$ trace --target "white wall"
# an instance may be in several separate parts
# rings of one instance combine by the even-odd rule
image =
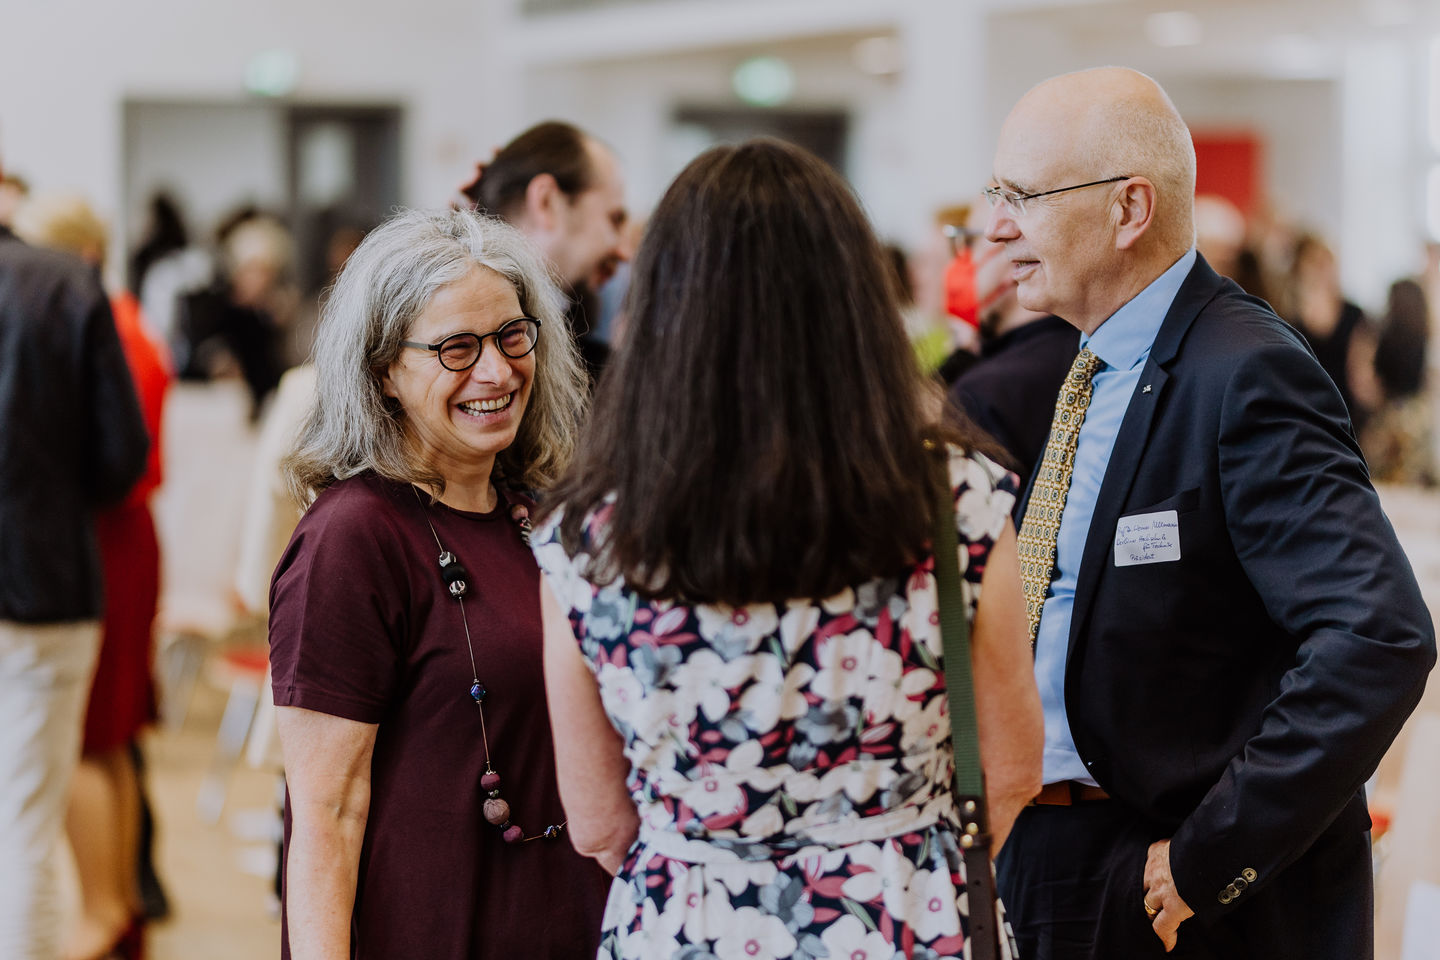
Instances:
[[[592,129],[616,145],[625,160],[632,206],[645,213],[686,158],[667,148],[668,119],[678,104],[735,105],[729,73],[746,55],[780,53],[796,68],[797,88],[793,105],[846,109],[852,121],[848,171],[882,234],[914,244],[924,239],[930,211],[942,204],[964,201],[987,180],[997,131],[1011,105],[1034,83],[1060,72],[1115,61],[1109,54],[1098,54],[1060,24],[1049,28],[1043,14],[985,16],[974,4],[959,2],[940,6],[911,5],[896,23],[907,50],[905,72],[894,78],[870,78],[853,67],[849,51],[861,33],[650,56],[618,62],[596,61],[569,65],[539,64],[528,69],[524,111],[532,117],[555,114]],[[1338,240],[1343,236],[1341,91],[1338,81],[1198,77],[1184,73],[1168,74],[1146,63],[1196,130],[1252,130],[1264,140],[1264,192],[1281,213]]]
[[[1241,130],[1257,134],[1263,142],[1263,188],[1265,197],[1284,220],[1315,230],[1334,243],[1342,234],[1341,179],[1342,175],[1340,85],[1327,80],[1207,80],[1160,78],[1191,128],[1199,132]]]
[[[1264,193],[1279,214],[1300,227],[1316,230],[1337,248],[1346,294],[1370,310],[1381,308],[1388,283],[1418,268],[1423,216],[1423,60],[1430,31],[1423,23],[1382,31],[1367,25],[1357,4],[1353,15],[1316,24],[1296,23],[1336,42],[1323,48],[1331,55],[1307,78],[1278,79],[1275,63],[1264,59],[1264,37],[1212,36],[1209,55],[1197,48],[1161,50],[1133,33],[1140,19],[1093,24],[1097,10],[1075,11],[1063,16],[1033,12],[990,19],[989,119],[992,138],[1011,104],[1034,82],[1057,73],[1109,63],[1128,64],[1153,75],[1167,90],[1194,129],[1247,129],[1264,141]],[[1248,13],[1276,16],[1278,4],[1256,3]],[[1231,31],[1239,31],[1240,11],[1229,17]],[[1242,38],[1252,45],[1239,54]]]
[[[4,53],[0,57],[0,162],[40,188],[84,191],[108,217],[118,218],[122,162],[121,104],[127,96],[151,99],[228,99],[244,97],[244,67],[259,52],[283,47],[297,54],[300,70],[295,100],[400,103],[406,107],[402,178],[404,200],[415,204],[445,203],[471,162],[512,133],[504,105],[520,98],[519,83],[502,50],[493,53],[486,44],[487,30],[502,20],[511,0],[407,0],[402,6],[386,0],[313,1],[249,0],[245,4],[158,0],[112,3],[99,0],[6,3],[4,18]]]
[[[827,37],[795,39],[571,65],[534,64],[526,73],[525,112],[533,118],[552,116],[573,121],[609,141],[620,154],[626,171],[629,204],[642,215],[651,210],[668,183],[692,156],[688,143],[673,134],[671,119],[678,107],[740,107],[730,85],[733,68],[748,57],[763,54],[781,55],[795,71],[796,89],[785,109],[841,110],[849,116],[851,137],[845,168],[881,235],[913,245],[924,241],[934,209],[970,198],[983,186],[989,169],[989,148],[978,132],[983,117],[984,19],[973,3],[959,1],[900,17],[897,26],[907,54],[904,72],[894,76],[869,76],[855,65],[851,51],[859,39],[890,31],[847,32]]]
[[[284,209],[287,199],[284,117],[271,103],[252,101],[230,104],[132,104],[128,109],[125,182],[121,200],[130,202],[121,217],[129,224],[132,239],[145,217],[148,198],[158,189],[167,189],[178,202],[190,228],[198,235],[207,234],[237,203],[252,202],[264,209]]]
[[[1346,293],[1374,313],[1384,308],[1390,282],[1421,269],[1424,232],[1424,158],[1426,150],[1421,91],[1422,66],[1426,52],[1422,43],[1374,41],[1352,49],[1347,57],[1340,109],[1341,133],[1339,155],[1344,176],[1339,200],[1346,232],[1339,239],[1340,264]]]
[[[904,156],[904,131],[897,128],[898,86],[893,79],[866,76],[852,65],[849,52],[856,37],[835,40],[769,45],[565,67],[534,66],[527,74],[525,109],[532,118],[552,116],[575,122],[609,142],[619,153],[626,175],[628,204],[642,216],[651,210],[669,182],[690,159],[671,135],[672,118],[679,107],[732,108],[742,106],[730,89],[731,71],[746,57],[761,53],[781,54],[796,71],[796,90],[786,109],[838,109],[850,114],[851,153],[847,159],[848,171],[882,229],[893,229],[890,199],[896,191],[886,185]]]
[[[680,103],[730,105],[729,70],[746,54],[780,50],[798,69],[797,106],[845,107],[853,120],[849,172],[883,234],[913,243],[923,239],[933,207],[967,197],[987,175],[995,134],[1010,105],[1031,84],[1054,73],[1135,55],[1171,90],[1186,117],[1198,126],[1248,125],[1267,138],[1266,190],[1281,208],[1343,240],[1343,266],[1368,292],[1382,263],[1398,257],[1401,243],[1371,245],[1370,236],[1413,238],[1415,223],[1404,192],[1368,208],[1366,191],[1378,189],[1370,171],[1413,135],[1413,115],[1391,108],[1401,73],[1371,69],[1353,57],[1332,82],[1200,79],[1194,55],[1142,49],[1099,19],[1119,6],[1057,0],[693,0],[640,4],[554,25],[516,20],[516,0],[251,0],[244,4],[164,0],[52,0],[7,4],[0,70],[0,161],[42,188],[80,189],[118,221],[122,163],[121,106],[125,99],[242,99],[244,67],[260,51],[293,50],[300,66],[297,101],[384,102],[404,105],[402,197],[409,204],[443,203],[479,157],[544,115],[569,118],[613,142],[625,161],[633,206],[645,212],[684,160],[666,134],[672,109]],[[856,38],[889,31],[906,42],[909,56],[903,76],[879,79],[858,72],[849,55]],[[628,39],[627,60],[606,62],[608,39]],[[1392,162],[1386,176],[1411,176]]]
[[[1094,51],[1060,28],[1048,29],[1034,17],[993,19],[991,32],[990,117],[992,139],[1012,104],[1033,84],[1059,73],[1112,63],[1136,67],[1150,73],[1168,92],[1188,124],[1196,130],[1249,130],[1264,140],[1264,193],[1284,214],[1314,226],[1333,237],[1340,234],[1340,125],[1338,85],[1330,81],[1276,80],[1255,76],[1228,78],[1202,77],[1189,72],[1167,71],[1150,52],[1138,52],[1132,57],[1116,56],[1112,50]],[[1008,56],[1008,52],[1024,50],[1024,56]]]

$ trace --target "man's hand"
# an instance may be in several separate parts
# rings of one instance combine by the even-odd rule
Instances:
[[[1162,942],[1167,953],[1173,950],[1178,940],[1178,928],[1183,921],[1194,915],[1194,911],[1183,901],[1176,889],[1171,871],[1169,853],[1170,839],[1155,842],[1149,847],[1144,874],[1144,894],[1143,907],[1152,916],[1152,927]]]

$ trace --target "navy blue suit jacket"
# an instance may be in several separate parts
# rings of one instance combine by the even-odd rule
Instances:
[[[1078,577],[1065,684],[1069,720],[1079,753],[1098,783],[1152,826],[1155,840],[1172,836],[1171,863],[1179,893],[1207,925],[1245,916],[1247,956],[1273,934],[1284,956],[1307,956],[1308,929],[1346,930],[1359,941],[1370,931],[1368,820],[1361,788],[1419,698],[1435,656],[1434,630],[1412,572],[1377,499],[1337,390],[1297,333],[1261,302],[1214,272],[1201,258],[1189,274],[1162,325],[1124,417],[1095,507]],[[1116,567],[1113,540],[1121,517],[1170,510],[1177,512],[1181,557],[1175,561]],[[1322,892],[1353,883],[1366,892],[1363,905],[1330,906]]]

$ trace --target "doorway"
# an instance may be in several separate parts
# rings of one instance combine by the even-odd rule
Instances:
[[[248,206],[276,215],[291,231],[295,242],[295,280],[303,293],[313,295],[327,279],[325,250],[332,233],[341,226],[368,230],[400,203],[402,108],[394,104],[336,105],[260,100],[194,101],[131,99],[123,104],[122,217],[127,254],[138,244],[151,199],[157,191],[169,192],[181,211],[193,245],[207,246],[228,214]]]

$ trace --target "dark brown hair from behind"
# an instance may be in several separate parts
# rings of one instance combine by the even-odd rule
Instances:
[[[483,212],[512,219],[523,204],[527,188],[534,178],[543,174],[551,175],[562,192],[573,198],[593,185],[593,171],[586,134],[574,125],[559,121],[546,121],[529,128],[503,147],[485,168],[475,187],[477,194],[474,198]]]
[[[733,604],[827,597],[874,577],[900,574],[924,552],[937,495],[926,438],[968,444],[954,429],[927,423],[924,380],[905,335],[880,246],[849,185],[819,159],[791,144],[761,139],[706,151],[683,171],[665,194],[649,225],[634,266],[627,305],[629,327],[599,387],[578,456],[547,499],[545,513],[564,507],[559,537],[572,556],[582,548],[584,518],[615,495],[586,575],[603,582],[619,575],[644,596]]]
[[[1409,278],[1395,281],[1389,288],[1387,309],[1376,343],[1374,367],[1387,400],[1395,400],[1413,396],[1424,388],[1430,337],[1428,307],[1423,286]]]

